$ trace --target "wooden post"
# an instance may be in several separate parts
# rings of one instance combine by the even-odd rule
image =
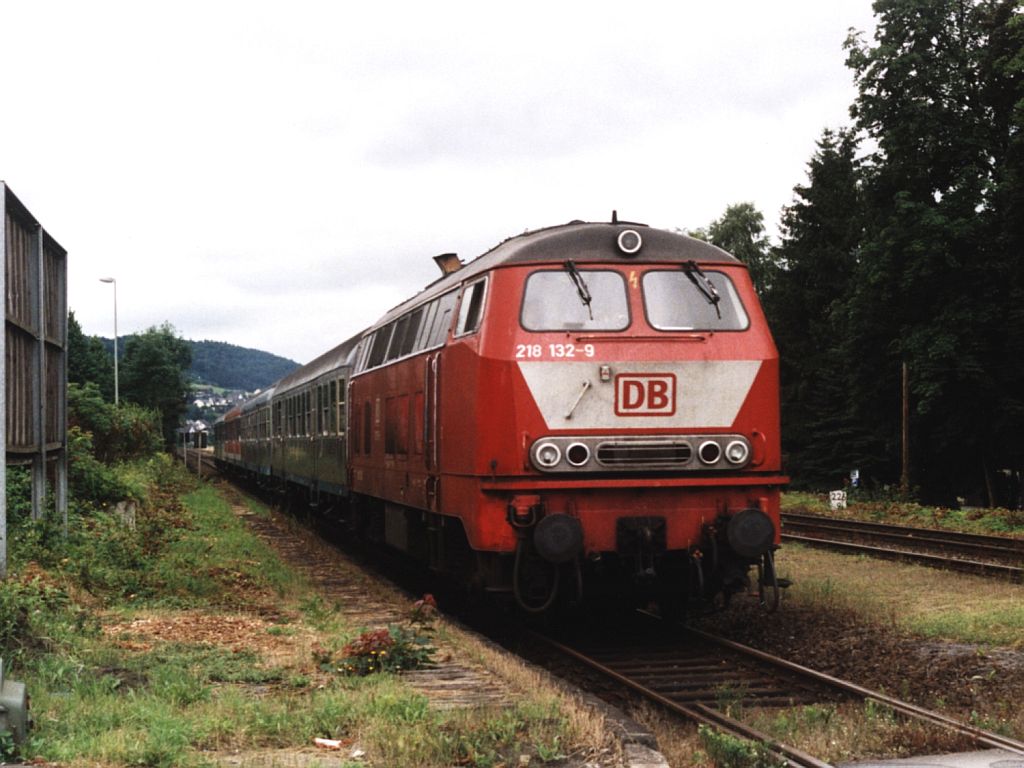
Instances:
[[[910,411],[909,406],[909,379],[908,364],[904,361],[901,367],[902,412],[901,427],[901,468],[900,491],[903,496],[908,496],[910,491],[910,454],[909,441],[910,437],[909,422]]]

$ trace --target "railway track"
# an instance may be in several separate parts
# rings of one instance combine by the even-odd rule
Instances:
[[[674,627],[669,631],[658,617],[644,616],[645,623],[631,635],[585,632],[586,641],[531,633],[531,639],[591,671],[606,682],[597,688],[602,694],[615,686],[648,700],[685,719],[762,745],[766,752],[789,765],[807,768],[830,768],[830,764],[794,746],[783,743],[731,715],[733,708],[795,707],[809,704],[859,699],[877,702],[908,718],[917,719],[954,734],[976,748],[995,748],[1024,757],[1024,742],[1005,737],[749,647],[692,628]]]
[[[778,673],[757,662],[753,663],[734,652],[721,652],[698,641],[639,641],[634,644],[584,645],[562,641],[546,635],[533,634],[536,641],[596,673],[603,679],[657,705],[682,718],[760,744],[778,761],[805,768],[827,768],[829,764],[802,750],[779,741],[731,716],[731,706],[794,706],[835,697],[829,692],[801,682],[789,673]]]
[[[686,628],[667,638],[663,632],[648,633],[645,639],[626,643],[613,639],[605,643],[580,643],[534,633],[535,640],[594,672],[605,679],[692,722],[707,725],[730,734],[759,744],[775,757],[806,768],[824,768],[830,764],[794,746],[785,744],[731,716],[728,711],[734,704],[743,707],[787,707],[847,699],[871,700],[907,717],[916,719],[960,737],[974,748],[994,748],[1024,756],[1024,742],[995,734],[937,713],[700,630]]]
[[[1024,540],[1005,537],[981,535],[793,513],[782,513],[782,539],[807,545],[898,560],[951,570],[1004,578],[1024,584]]]

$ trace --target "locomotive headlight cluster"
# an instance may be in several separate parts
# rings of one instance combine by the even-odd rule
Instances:
[[[537,440],[530,449],[530,459],[534,468],[542,472],[663,471],[715,471],[744,469],[750,462],[752,453],[749,441],[741,435],[662,435],[640,436],[624,435],[573,437],[547,437]]]

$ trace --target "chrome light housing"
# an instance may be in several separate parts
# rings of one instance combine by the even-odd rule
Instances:
[[[733,440],[726,445],[725,454],[726,458],[732,465],[740,465],[746,463],[750,455],[750,450],[749,446],[745,441]]]
[[[620,250],[624,255],[631,256],[637,253],[641,248],[643,243],[641,235],[635,230],[631,229],[627,229],[620,232],[617,238],[617,244]]]
[[[574,442],[567,447],[565,455],[568,463],[575,467],[583,467],[590,459],[591,454],[588,446],[581,442]]]
[[[717,441],[711,440],[707,440],[700,444],[698,451],[698,456],[703,463],[709,465],[714,465],[718,463],[722,456],[722,450],[721,446]]]
[[[561,451],[559,447],[552,442],[546,441],[538,444],[534,449],[534,457],[535,461],[539,467],[547,469],[555,467],[561,461]]]

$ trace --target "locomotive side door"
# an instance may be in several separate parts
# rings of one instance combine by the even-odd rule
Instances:
[[[426,493],[428,506],[433,512],[438,510],[439,484],[439,441],[440,413],[441,351],[433,353],[425,358],[424,403],[424,462],[428,475],[426,481]]]

